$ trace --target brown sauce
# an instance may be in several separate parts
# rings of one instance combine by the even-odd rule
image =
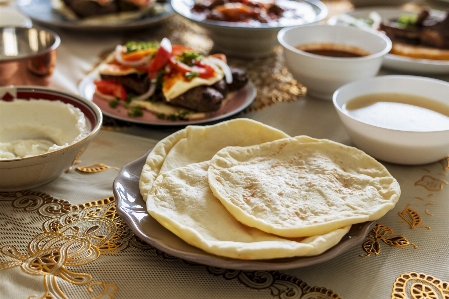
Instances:
[[[312,49],[310,50],[304,50],[304,51],[309,53],[323,56],[336,57],[360,57],[364,56],[364,55],[357,53],[348,51],[340,50],[317,49]]]
[[[370,53],[364,50],[357,47],[342,44],[322,43],[313,43],[309,44],[304,44],[296,46],[296,48],[305,52],[317,55],[324,56],[342,58],[354,58],[366,56],[370,55]]]

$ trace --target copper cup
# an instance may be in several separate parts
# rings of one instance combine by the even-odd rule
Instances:
[[[56,50],[60,43],[60,37],[55,33],[46,29],[34,27],[30,28],[20,27],[0,27],[0,86],[13,85],[36,85],[45,86],[49,84],[49,79],[53,73],[56,62]]]

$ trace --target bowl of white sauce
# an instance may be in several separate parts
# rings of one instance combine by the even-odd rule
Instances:
[[[449,156],[449,97],[449,83],[441,80],[415,76],[397,75],[399,76],[382,76],[360,80],[344,85],[333,94],[333,102],[339,116],[354,145],[377,159],[387,162],[408,165],[418,165],[432,163]]]
[[[0,171],[1,175],[0,186],[0,191],[14,191],[32,189],[48,183],[56,179],[73,164],[76,159],[85,151],[89,143],[100,130],[102,122],[102,114],[100,109],[93,103],[75,95],[68,93],[44,87],[30,86],[10,86],[8,87],[0,87]]]

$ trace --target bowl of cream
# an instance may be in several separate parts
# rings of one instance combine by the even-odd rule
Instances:
[[[340,87],[333,95],[333,103],[340,118],[354,145],[377,159],[387,162],[406,165],[418,165],[432,163],[449,156],[449,99],[447,95],[449,91],[449,82],[424,77],[401,75],[391,75],[359,80]]]
[[[75,160],[84,152],[90,142],[99,131],[102,123],[102,112],[95,104],[75,95],[49,88],[32,86],[11,86],[9,87],[0,87],[0,171],[2,175],[0,182],[0,191],[14,191],[32,189],[53,181],[72,165]]]

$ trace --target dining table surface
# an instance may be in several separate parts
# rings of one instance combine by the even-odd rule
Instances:
[[[122,167],[146,155],[159,141],[185,127],[184,125],[146,124],[104,115],[103,126],[76,164],[51,183],[34,189],[0,193],[0,298],[218,298],[379,299],[391,298],[412,299],[449,299],[449,157],[431,164],[407,166],[381,162],[401,185],[401,196],[394,209],[376,221],[361,241],[334,257],[315,264],[280,269],[233,269],[198,263],[182,257],[171,255],[143,241],[119,213],[112,185]],[[258,91],[253,103],[237,114],[210,122],[215,123],[234,118],[249,118],[281,130],[291,136],[305,135],[320,139],[327,139],[353,146],[331,101],[319,100],[307,95],[307,87],[296,81],[286,67],[280,45],[267,57],[253,59],[228,57],[228,64],[244,69]],[[160,40],[165,37],[178,44],[183,44],[207,53],[213,49],[213,43],[201,28],[173,13],[161,22],[140,27],[97,31],[83,28],[65,28],[54,24],[34,22],[39,26],[53,30],[61,37],[61,43],[57,50],[57,64],[46,86],[80,95],[80,83],[117,45],[132,40]],[[16,5],[14,0],[1,0],[0,5],[0,27],[8,20],[32,22]],[[328,17],[358,9],[346,0],[322,0],[329,10]],[[449,9],[449,1],[421,0],[408,3],[403,6],[410,10],[429,7],[443,11]],[[404,74],[429,77],[449,81],[449,73],[432,74],[408,73],[382,67],[377,76]]]

